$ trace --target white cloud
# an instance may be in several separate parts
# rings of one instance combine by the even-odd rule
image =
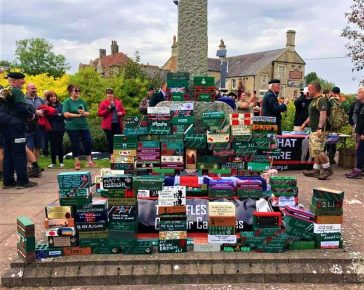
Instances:
[[[11,5],[2,5],[0,32],[2,30],[1,41],[0,58],[10,60],[14,58],[15,44],[16,40],[34,37],[45,38],[54,44],[56,52],[64,55],[75,71],[80,63],[87,63],[98,56],[99,48],[106,48],[109,54],[111,39],[118,42],[120,51],[132,56],[137,49],[140,53],[142,62],[158,65],[163,65],[171,54],[172,35],[177,34],[177,8],[171,0],[125,0],[121,1],[115,0],[92,1],[86,0],[13,0]],[[346,55],[345,40],[339,36],[346,23],[344,12],[349,10],[352,1],[332,0],[272,0],[268,1],[258,0],[208,0],[208,18],[209,56],[214,58],[221,38],[226,42],[229,56],[285,47],[286,42],[285,33],[288,29],[296,29],[296,49],[304,59],[341,56]],[[351,81],[352,77],[361,75],[351,72],[350,58],[342,59],[307,61],[307,72],[314,70],[323,78],[333,81],[345,91],[351,92],[356,90],[357,82]]]

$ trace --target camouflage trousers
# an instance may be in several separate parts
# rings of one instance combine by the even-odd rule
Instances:
[[[327,139],[327,134],[326,132],[322,132],[320,136],[319,136],[317,132],[311,132],[309,136],[309,146],[310,154],[312,157],[316,157],[320,155],[322,153],[324,153],[324,150]]]

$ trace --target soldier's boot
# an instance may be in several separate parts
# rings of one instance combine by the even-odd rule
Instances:
[[[324,169],[323,171],[318,177],[319,180],[325,180],[332,175],[333,175],[333,172],[331,167]]]
[[[313,177],[318,178],[320,174],[320,170],[318,169],[315,169],[311,170],[307,170],[303,171],[303,175],[309,177]]]

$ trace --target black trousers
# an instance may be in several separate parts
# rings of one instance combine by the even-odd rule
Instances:
[[[63,163],[63,157],[64,153],[63,146],[63,140],[64,132],[60,131],[50,131],[52,132],[47,132],[47,137],[50,144],[51,160],[52,164],[56,164],[57,155],[59,159],[59,163]]]
[[[122,134],[121,128],[119,123],[112,123],[112,127],[111,130],[108,130],[104,129],[106,140],[108,144],[108,150],[111,155],[113,152],[113,138],[115,134]]]
[[[26,151],[26,147],[25,124],[16,124],[18,125],[13,125],[2,128],[3,140],[4,155],[3,168],[3,185],[10,185],[15,184],[14,172],[16,173],[17,179],[17,184],[20,185],[25,184],[29,182],[27,175],[26,165],[27,165]]]

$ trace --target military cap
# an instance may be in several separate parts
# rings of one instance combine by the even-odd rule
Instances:
[[[269,81],[268,84],[280,84],[281,83],[280,80],[276,79],[273,79]]]
[[[155,89],[153,85],[151,85],[148,87],[148,91],[155,90]]]
[[[336,94],[340,94],[340,88],[335,86],[331,89],[332,92]]]
[[[17,79],[21,79],[25,78],[25,75],[23,73],[17,72],[9,72],[6,77],[7,78]]]

